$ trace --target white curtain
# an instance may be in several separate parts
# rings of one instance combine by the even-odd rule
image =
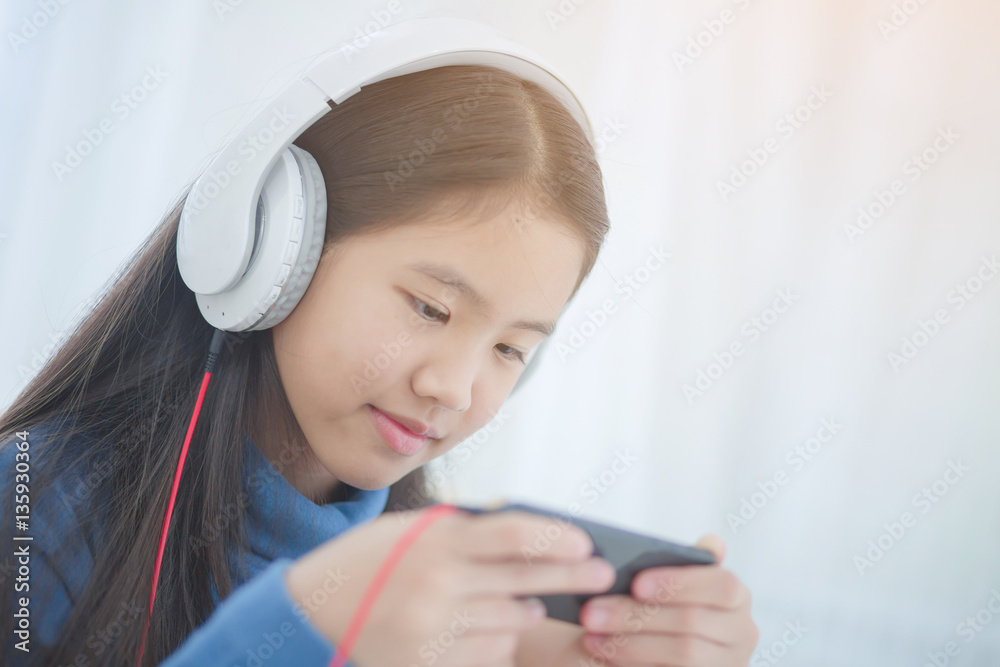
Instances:
[[[597,134],[612,219],[610,240],[592,274],[564,315],[535,377],[504,406],[503,418],[433,465],[441,499],[472,504],[504,497],[564,511],[579,502],[587,517],[685,542],[714,531],[728,543],[726,563],[751,587],[762,636],[753,665],[903,667],[931,664],[1000,665],[1000,588],[1000,166],[1000,6],[993,0],[652,1],[593,0],[469,2],[403,2],[393,20],[434,12],[479,17],[543,53],[582,94]],[[95,293],[135,248],[257,97],[273,93],[315,53],[356,35],[390,2],[68,2],[40,0],[3,3],[0,195],[9,212],[0,222],[0,271],[4,308],[2,394],[9,403]],[[83,140],[94,148],[77,160],[67,152]]]

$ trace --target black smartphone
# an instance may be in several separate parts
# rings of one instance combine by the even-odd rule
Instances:
[[[477,508],[455,505],[458,509],[476,514],[515,510],[553,518],[561,527],[569,523],[587,532],[594,543],[593,555],[601,557],[610,563],[616,571],[616,578],[613,586],[608,590],[598,593],[538,595],[545,605],[548,617],[580,625],[580,613],[583,606],[591,597],[616,594],[631,595],[632,581],[640,571],[653,567],[687,565],[711,565],[716,563],[715,555],[706,550],[665,540],[594,521],[521,503],[514,503],[492,508]]]

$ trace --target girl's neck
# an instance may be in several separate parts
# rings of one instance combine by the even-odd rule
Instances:
[[[303,442],[296,442],[293,447],[287,444],[275,446],[262,429],[256,428],[251,437],[265,457],[293,488],[313,502],[320,505],[345,499],[348,491],[348,487],[337,479],[314,458],[308,444]]]

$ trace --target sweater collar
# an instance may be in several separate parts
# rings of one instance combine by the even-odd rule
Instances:
[[[355,526],[372,521],[381,514],[387,503],[390,487],[368,490],[346,485],[346,498],[326,504],[318,505],[303,495],[288,482],[250,438],[246,436],[244,446],[244,468],[243,485],[245,496],[248,500],[245,526],[250,551],[269,561],[282,557],[296,559],[328,540]]]

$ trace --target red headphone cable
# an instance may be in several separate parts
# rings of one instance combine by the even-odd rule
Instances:
[[[170,496],[163,524],[153,573],[147,622],[144,628],[135,665],[140,667],[152,615],[159,575],[169,527],[184,465],[190,443],[211,375],[228,333],[224,330],[216,329],[213,334],[204,368],[205,373],[200,388],[199,393],[188,428],[175,472]]]
[[[459,511],[453,504],[439,504],[433,506],[420,515],[414,523],[397,541],[370,583],[351,619],[329,667],[344,667],[352,649],[377,597],[400,558],[420,533],[436,520]],[[143,632],[135,665],[140,667],[153,611],[156,590],[166,541],[185,460],[210,378],[229,332],[216,329],[213,335],[204,369],[205,374],[203,378],[175,472],[171,491],[161,533],[152,579],[148,617]]]

